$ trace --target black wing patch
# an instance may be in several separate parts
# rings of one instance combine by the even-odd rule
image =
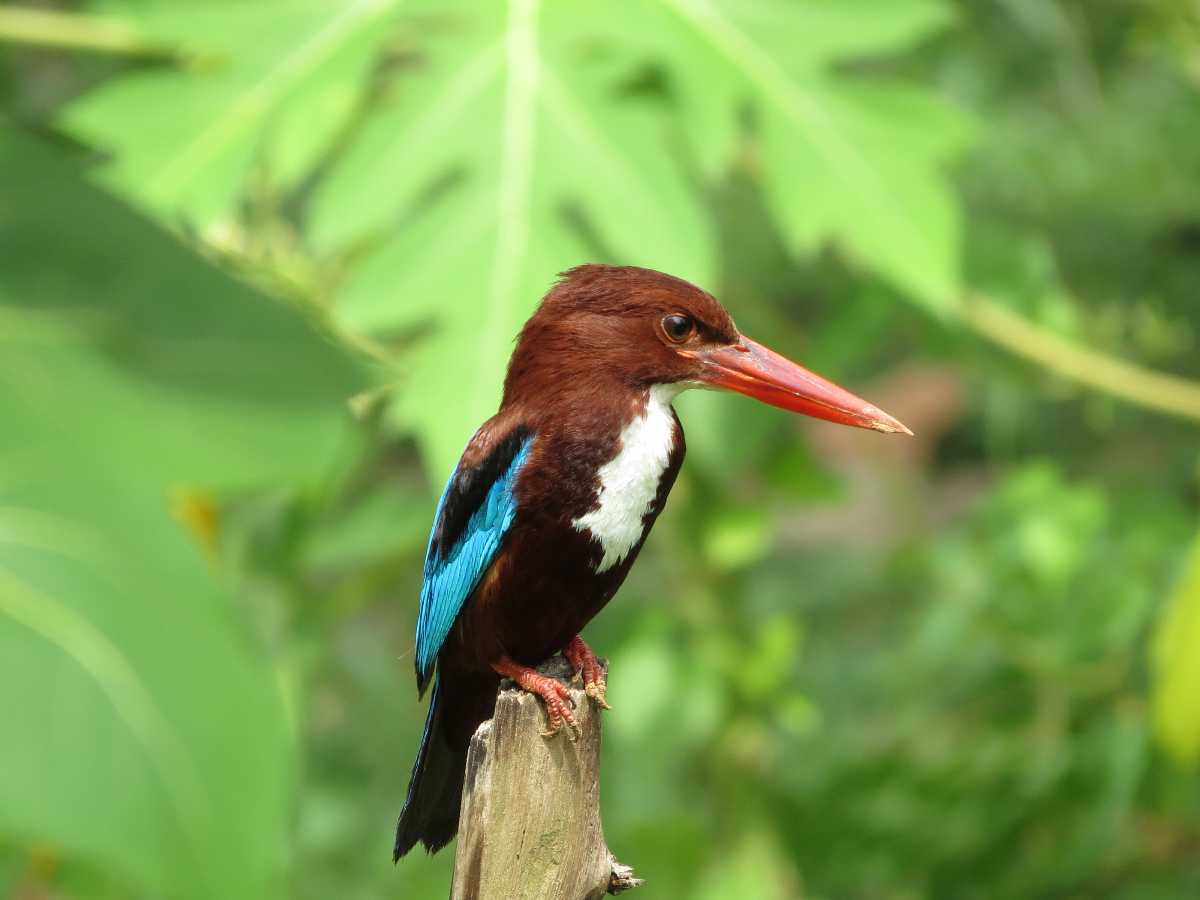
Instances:
[[[431,538],[429,553],[431,558],[444,559],[461,538],[473,514],[478,510],[496,481],[508,468],[531,434],[529,427],[518,425],[504,438],[479,465],[472,467],[459,467],[447,488],[438,520]]]

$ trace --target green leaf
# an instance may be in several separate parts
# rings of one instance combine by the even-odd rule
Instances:
[[[83,182],[46,146],[5,133],[0,146],[0,264],[0,591],[0,717],[7,725],[0,747],[0,835],[98,866],[133,887],[131,894],[182,897],[278,896],[295,774],[293,735],[273,673],[248,644],[225,593],[215,583],[200,547],[175,520],[181,488],[223,489],[267,481],[312,482],[347,438],[344,398],[359,382],[352,363],[288,309],[221,275],[169,237]]]
[[[1195,650],[1200,644],[1200,539],[1196,539],[1185,564],[1183,575],[1173,591],[1163,616],[1156,628],[1153,642],[1155,679],[1152,697],[1154,723],[1158,739],[1178,762],[1193,768],[1200,762],[1200,705],[1196,702],[1200,693],[1200,657]]]
[[[959,214],[942,167],[965,144],[968,132],[964,117],[926,90],[889,81],[854,77],[834,71],[837,64],[856,58],[895,53],[944,26],[949,8],[932,0],[890,0],[871,4],[869,16],[857,5],[835,0],[817,0],[802,4],[772,0],[750,4],[736,0],[662,0],[656,3],[630,2],[627,9],[640,15],[638,27],[627,29],[628,41],[667,62],[693,153],[713,172],[729,161],[739,130],[738,121],[747,102],[757,115],[756,157],[768,206],[796,252],[810,253],[829,238],[887,277],[931,310],[951,310],[961,291]]]
[[[393,102],[378,113],[320,192],[313,213],[314,236],[323,247],[347,246],[365,231],[398,232],[352,279],[338,306],[340,317],[353,328],[388,332],[429,320],[434,334],[415,352],[399,414],[416,431],[439,471],[449,471],[474,428],[496,408],[512,339],[558,272],[584,261],[604,258],[663,269],[704,283],[712,277],[712,240],[698,197],[671,155],[660,109],[622,96],[593,55],[591,16],[602,8],[518,0],[506,5],[479,0],[456,6],[457,15],[439,30],[426,28],[425,61],[396,87]],[[421,202],[433,184],[449,185],[434,201]],[[419,213],[398,229],[403,211],[415,203]]]
[[[35,408],[68,416],[63,427],[95,441],[95,453],[107,450],[161,484],[237,485],[310,476],[345,438],[346,399],[360,386],[361,375],[346,355],[296,312],[231,279],[99,191],[82,184],[61,161],[27,139],[0,135],[0,184],[7,202],[0,209],[0,270],[5,297],[0,309],[0,346],[4,347],[5,380]],[[21,366],[17,361],[21,347],[38,347]],[[54,266],[44,264],[45,247],[54,247]],[[154,421],[153,429],[129,428],[139,420]],[[132,417],[128,421],[112,414],[115,408]]]
[[[454,8],[428,2],[405,5],[413,26],[401,38],[422,47],[419,61],[320,189],[312,216],[313,239],[325,250],[349,247],[376,228],[388,234],[406,206],[445,178],[458,180],[437,205],[389,241],[352,277],[338,310],[345,322],[363,330],[388,331],[430,319],[435,332],[405,368],[411,379],[398,411],[402,422],[414,427],[439,469],[449,469],[475,426],[495,409],[512,337],[560,270],[602,256],[650,265],[702,281],[711,277],[711,239],[696,195],[667,150],[661,116],[642,105],[622,102],[613,85],[591,75],[588,21],[575,8],[520,0],[506,6],[478,0]],[[395,3],[282,0],[252,4],[161,5],[105,0],[96,9],[133,18],[148,37],[193,45],[208,62],[192,71],[154,70],[120,79],[75,103],[64,120],[72,133],[115,153],[107,177],[172,220],[179,214],[203,228],[231,217],[252,163],[262,160],[294,179],[328,144],[389,31],[381,25]]]
[[[948,310],[959,294],[959,220],[941,168],[966,139],[963,118],[923,89],[836,70],[846,61],[898,52],[945,25],[945,8],[930,0],[885,0],[867,16],[834,0],[802,4],[645,0],[556,4],[536,0],[436,2],[297,0],[189,5],[96,0],[99,11],[131,17],[150,38],[193,45],[208,62],[191,70],[149,70],[119,79],[75,103],[65,120],[74,134],[115,152],[108,177],[171,219],[181,215],[203,228],[231,218],[255,161],[296,185],[307,167],[322,163],[303,221],[312,247],[323,259],[353,260],[337,296],[336,313],[343,325],[384,338],[414,332],[426,335],[406,362],[404,387],[393,418],[416,433],[439,476],[451,468],[472,430],[495,409],[512,338],[558,272],[589,259],[642,264],[711,285],[717,267],[712,224],[696,174],[718,178],[734,159],[747,103],[757,115],[755,157],[768,204],[794,251],[809,253],[831,239],[933,310]],[[389,38],[412,49],[353,130],[343,131],[369,68]],[[664,90],[638,88],[652,69],[666,71]]]
[[[359,97],[365,79],[390,31],[383,25],[400,0],[214,0],[202,3],[147,3],[136,0],[95,0],[89,5],[96,12],[133,24],[145,39],[191,49],[198,59],[190,68],[148,68],[111,81],[77,101],[67,111],[63,122],[74,135],[112,153],[104,178],[173,222],[181,216],[203,230],[231,217],[253,164],[265,165],[283,184],[290,184],[316,160]]]

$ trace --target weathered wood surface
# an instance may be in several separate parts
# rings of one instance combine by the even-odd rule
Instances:
[[[600,710],[570,678],[570,666],[557,656],[538,669],[570,686],[581,734],[574,742],[566,725],[559,734],[546,738],[547,718],[539,699],[504,682],[492,718],[476,730],[469,751],[460,817],[451,900],[592,900],[639,885],[630,868],[615,861],[603,838],[599,807]]]

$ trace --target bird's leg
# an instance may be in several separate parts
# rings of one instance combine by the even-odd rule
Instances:
[[[571,730],[571,741],[576,740],[580,733],[580,728],[572,711],[573,703],[568,688],[554,678],[541,674],[529,667],[518,664],[505,655],[490,665],[501,676],[509,678],[522,689],[540,697],[545,705],[549,720],[549,730],[543,733],[543,737],[550,737],[557,733],[565,723]]]
[[[612,709],[606,701],[606,682],[603,668],[594,652],[583,640],[580,636],[576,635],[563,650],[564,655],[576,673],[583,680],[586,695],[594,700],[602,709]]]

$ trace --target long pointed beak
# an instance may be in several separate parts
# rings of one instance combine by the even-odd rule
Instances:
[[[913,434],[906,426],[880,409],[753,340],[743,337],[737,344],[708,350],[680,352],[704,363],[699,379],[704,383],[738,392],[783,409],[843,424],[889,433]]]

